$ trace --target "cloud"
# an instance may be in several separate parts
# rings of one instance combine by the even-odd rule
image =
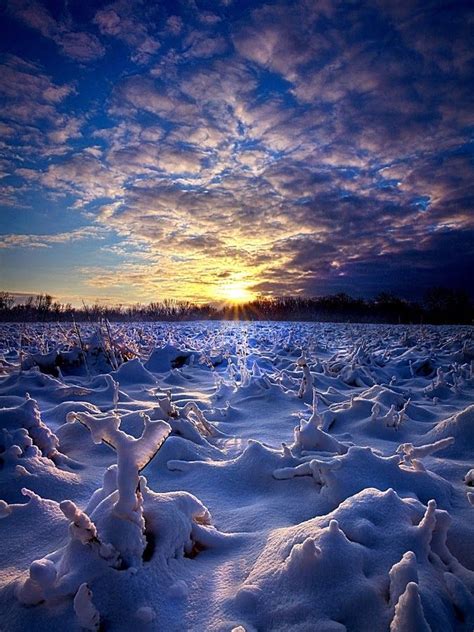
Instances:
[[[472,148],[469,144],[469,127],[472,123],[467,26],[464,9],[417,3],[409,10],[397,2],[342,5],[336,2],[279,1],[242,11],[237,3],[215,4],[211,14],[192,2],[177,3],[170,15],[163,6],[118,0],[95,10],[86,30],[65,13],[52,15],[36,3],[15,3],[17,18],[63,47],[86,46],[82,33],[101,38],[116,55],[93,76],[69,77],[29,61],[11,57],[5,60],[0,88],[6,97],[3,124],[5,151],[0,167],[6,204],[39,204],[31,197],[60,203],[106,236],[97,257],[111,256],[107,265],[90,264],[79,271],[84,284],[119,293],[139,289],[142,300],[160,295],[210,298],[225,280],[237,278],[256,290],[271,294],[310,294],[353,290],[365,295],[392,287],[417,293],[438,280],[457,283],[472,252],[467,242],[473,227]],[[57,242],[37,239],[34,243],[52,246]]]
[[[33,64],[15,56],[8,56],[0,66],[0,90],[3,96],[13,102],[12,113],[17,105],[27,105],[27,102],[31,102],[36,106],[42,106],[39,112],[35,112],[36,108],[32,107],[29,117],[46,118],[50,117],[56,105],[75,92],[75,88],[72,82],[64,83],[60,85],[56,84],[44,73],[39,65]]]
[[[308,63],[318,57],[327,56],[331,49],[331,38],[324,35],[328,16],[335,11],[335,5],[331,3],[309,3],[301,1],[286,4],[266,5],[253,10],[249,20],[234,32],[234,43],[237,50],[243,57],[270,70],[281,74],[290,82],[295,81]]]
[[[108,197],[112,198],[122,193],[122,189],[126,176],[106,166],[96,157],[88,152],[84,151],[62,161],[50,165],[47,170],[39,175],[39,179],[43,186],[56,190],[64,195],[68,193],[75,193],[81,196],[82,201],[86,202],[101,197]]]
[[[53,245],[70,243],[82,240],[97,239],[104,239],[106,232],[103,227],[94,227],[88,226],[67,232],[47,234],[4,234],[0,236],[0,249],[8,249],[17,248],[26,249],[51,248]]]
[[[140,112],[141,110],[172,121],[177,120],[187,119],[197,112],[196,106],[192,104],[189,100],[185,100],[176,88],[166,86],[158,81],[136,75],[125,80],[115,89],[114,100],[114,105],[111,111],[114,115],[128,114],[131,107]]]
[[[193,29],[186,37],[183,42],[183,58],[211,58],[226,53],[229,49],[229,44],[226,38],[222,36],[210,35]]]
[[[160,47],[160,42],[154,37],[149,34],[145,21],[141,21],[136,17],[140,10],[140,3],[118,0],[97,11],[93,21],[99,28],[100,32],[104,35],[115,38],[125,43],[132,51],[131,59],[140,64],[149,62],[153,57]],[[168,27],[176,30],[179,23],[175,19]]]
[[[54,40],[58,44],[65,55],[80,62],[90,62],[103,56],[106,51],[98,39],[93,34],[82,32],[67,32]]]
[[[183,27],[183,21],[178,15],[172,15],[166,19],[166,27],[170,34],[176,37],[180,33]]]
[[[67,20],[55,20],[45,6],[34,0],[8,0],[7,6],[10,14],[32,29],[37,30],[42,36],[55,42],[64,55],[80,62],[89,62],[104,56],[105,48],[94,34],[83,31],[75,31],[70,28]]]
[[[16,173],[30,182],[39,180],[40,172],[37,165],[32,169],[35,162],[43,157],[48,157],[64,155],[68,150],[72,140],[81,138],[84,121],[84,116],[77,116],[68,111],[67,104],[78,92],[74,82],[55,83],[39,64],[33,64],[15,56],[6,56],[0,64],[0,96],[4,104],[0,115],[3,143],[2,151],[5,159],[5,172],[9,175]]]

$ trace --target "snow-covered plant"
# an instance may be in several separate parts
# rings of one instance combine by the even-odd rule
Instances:
[[[415,554],[413,551],[407,551],[399,562],[393,565],[389,572],[390,582],[390,606],[395,607],[400,597],[405,591],[409,582],[418,582],[417,562]]]
[[[182,414],[189,419],[191,419],[194,424],[198,429],[202,435],[207,436],[211,436],[215,434],[215,430],[213,426],[208,422],[200,408],[196,404],[195,402],[187,402],[182,411]]]
[[[458,395],[461,394],[462,390],[462,385],[463,383],[461,379],[454,372],[452,376],[453,384],[451,390],[454,394]]]
[[[446,377],[441,367],[438,367],[436,374],[436,377],[433,384],[435,388],[436,387],[445,386],[446,384]]]
[[[395,614],[390,626],[390,632],[431,632],[431,628],[426,621],[423,610],[419,594],[418,584],[414,582],[410,582],[403,593],[400,597],[395,607]]]
[[[112,505],[110,515],[103,518],[106,541],[116,549],[125,565],[134,566],[140,565],[146,544],[144,533],[143,500],[140,488],[140,472],[156,454],[171,431],[170,425],[163,420],[151,421],[148,415],[143,415],[144,428],[140,438],[135,438],[120,429],[120,418],[116,413],[105,417],[94,416],[88,413],[68,413],[67,422],[77,420],[88,428],[95,443],[103,442],[115,449],[117,456],[117,497]]]
[[[74,598],[73,607],[79,623],[82,629],[90,631],[97,631],[100,627],[100,614],[92,602],[92,592],[86,583],[82,583],[79,588]]]
[[[97,536],[97,530],[94,524],[86,513],[82,511],[70,500],[65,500],[60,503],[60,508],[63,513],[71,522],[69,528],[72,539],[77,539],[83,544],[88,544],[98,541]]]
[[[26,393],[26,402],[22,407],[25,413],[25,416],[22,424],[27,430],[33,442],[40,450],[43,456],[53,459],[58,456],[58,452],[59,440],[55,434],[42,422],[39,408],[37,402]]]
[[[297,451],[324,451],[342,454],[346,452],[347,448],[336,439],[320,428],[321,419],[318,414],[316,415],[313,414],[308,421],[300,420],[300,425],[294,428],[294,443],[293,448]]]
[[[408,407],[411,403],[411,398],[408,398],[407,400],[401,409],[398,414],[398,421],[397,428],[399,427],[401,423],[405,420],[405,418],[407,415],[407,411]]]
[[[465,485],[474,486],[474,468],[471,468],[466,474],[464,478],[464,482],[467,484]]]
[[[117,410],[117,408],[119,400],[119,386],[120,386],[118,382],[114,380],[113,387],[113,404],[114,410]]]
[[[169,389],[164,397],[158,398],[158,406],[164,419],[168,419],[168,418],[176,416],[176,411],[172,403],[171,391]]]
[[[375,402],[372,407],[371,412],[371,421],[375,421],[377,420],[379,416],[381,411],[380,404],[377,402]]]
[[[226,369],[224,374],[229,380],[233,380],[234,379],[237,372],[237,371],[234,364],[230,358]]]
[[[301,399],[309,392],[311,391],[313,384],[313,378],[310,371],[306,358],[303,352],[296,362],[298,367],[302,368],[303,372],[303,377],[302,377],[298,393],[298,397]]]
[[[432,443],[419,446],[415,446],[411,443],[404,443],[399,445],[396,451],[399,454],[403,455],[402,462],[408,465],[412,465],[414,459],[422,458],[428,456],[453,444],[455,441],[455,437],[447,437]]]
[[[258,361],[254,361],[252,367],[252,376],[255,377],[262,377],[262,372],[257,362]]]
[[[5,501],[4,500],[0,500],[0,519],[4,518],[11,514],[12,509],[10,505]]]
[[[391,427],[396,427],[397,423],[397,412],[394,404],[392,404],[390,408],[386,414],[385,415],[381,417],[381,420],[386,426]]]
[[[318,396],[317,389],[313,387],[312,413],[310,418],[309,423],[319,428],[322,424],[322,419],[318,412],[317,408],[318,404]]]
[[[251,373],[248,369],[247,367],[245,358],[241,359],[240,357],[239,361],[240,379],[240,386],[244,388],[249,386],[250,385],[251,377]]]
[[[20,602],[26,605],[35,605],[47,600],[50,596],[54,595],[54,587],[57,576],[57,571],[56,567],[52,561],[47,559],[40,559],[31,563],[29,570],[29,577],[20,585],[16,589],[16,596]]]
[[[163,420],[152,421],[148,415],[143,415],[144,427],[140,438],[135,438],[120,429],[120,418],[116,413],[106,417],[97,417],[85,412],[73,413],[67,415],[68,422],[77,420],[89,429],[94,443],[98,444],[103,442],[116,450],[117,456],[117,467],[118,499],[115,505],[115,512],[120,516],[133,519],[133,515],[137,508],[137,491],[139,480],[139,473],[155,455],[171,431],[170,425]]]

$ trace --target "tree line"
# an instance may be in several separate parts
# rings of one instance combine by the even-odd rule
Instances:
[[[430,289],[420,302],[409,301],[387,292],[381,293],[372,299],[354,298],[345,293],[307,298],[298,297],[261,298],[239,305],[225,304],[220,306],[169,299],[144,304],[127,305],[104,305],[97,303],[78,308],[56,301],[51,295],[43,294],[28,297],[22,302],[18,302],[13,295],[7,292],[0,292],[0,322],[26,322],[85,321],[96,322],[102,319],[113,321],[176,321],[199,320],[252,320],[297,321],[368,322],[391,323],[474,324],[474,306],[468,294],[463,291],[439,287]]]

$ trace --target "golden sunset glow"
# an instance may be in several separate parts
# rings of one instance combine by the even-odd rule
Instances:
[[[243,283],[231,283],[226,285],[222,286],[220,292],[223,299],[230,303],[243,303],[251,301],[256,297]]]

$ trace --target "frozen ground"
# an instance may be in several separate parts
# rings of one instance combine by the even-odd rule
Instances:
[[[309,324],[271,324],[196,323],[190,324],[135,324],[106,326],[0,325],[0,401],[0,517],[0,628],[5,631],[114,630],[278,631],[472,631],[474,624],[474,341],[472,328]]]

